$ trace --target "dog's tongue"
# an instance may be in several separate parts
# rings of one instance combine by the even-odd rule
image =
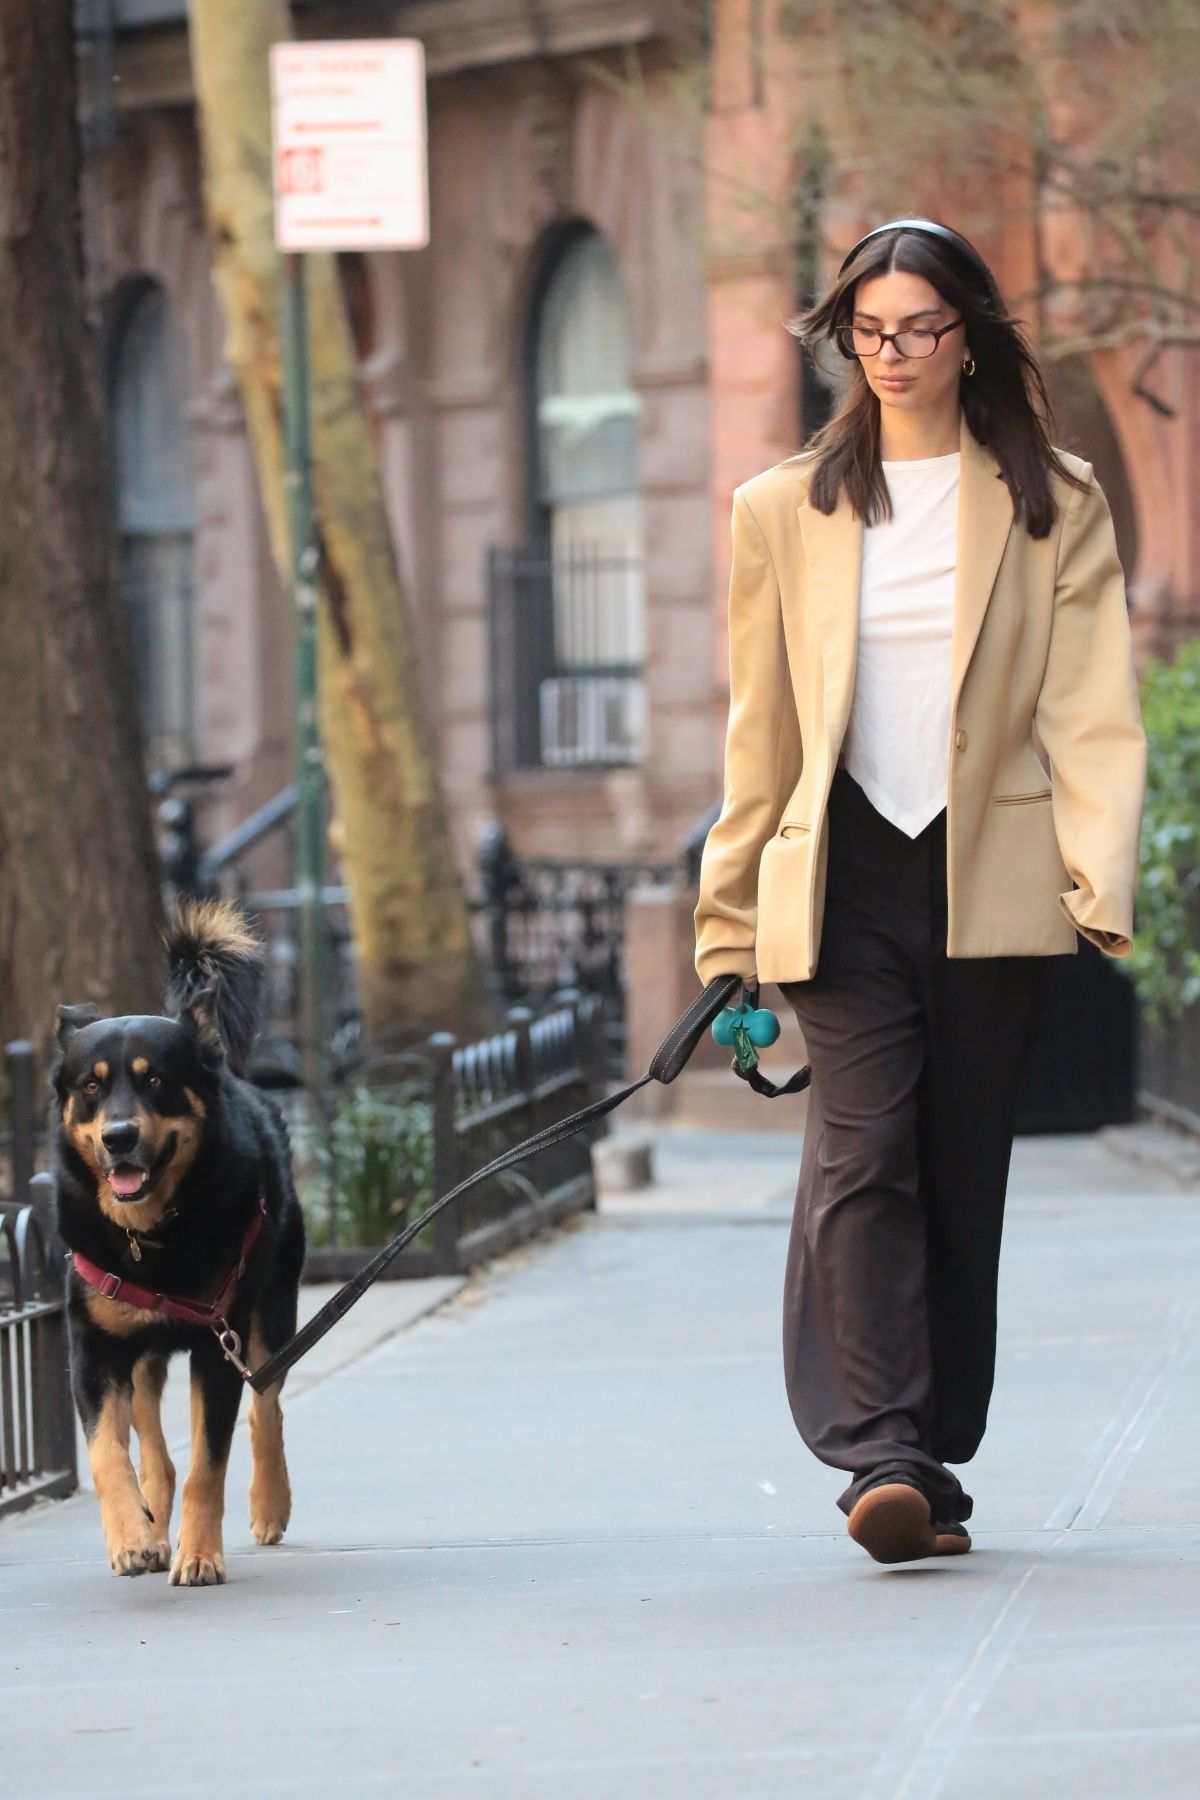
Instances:
[[[137,1193],[145,1182],[145,1171],[133,1168],[118,1169],[112,1171],[109,1177],[109,1181],[114,1193],[120,1196],[130,1196]]]

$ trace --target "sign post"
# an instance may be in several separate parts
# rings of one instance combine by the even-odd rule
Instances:
[[[424,247],[429,241],[424,55],[417,39],[278,42],[270,52],[276,243],[283,256],[281,350],[291,591],[294,623],[294,746],[297,817],[295,864],[300,950],[300,1024],[305,1082],[323,1140],[328,1128],[329,1052],[324,901],[324,770],[318,723],[317,623],[320,586],[320,530],[312,476],[311,389],[304,252]]]
[[[324,773],[317,714],[317,610],[319,595],[319,549],[312,477],[310,393],[305,267],[301,253],[286,253],[284,259],[281,329],[286,483],[294,644],[293,745],[296,814],[294,882],[297,898],[300,982],[299,1028],[305,1084],[324,1140],[329,1082],[324,900]]]

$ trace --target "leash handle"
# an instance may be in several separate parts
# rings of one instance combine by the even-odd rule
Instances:
[[[291,1339],[244,1379],[260,1394],[275,1383],[342,1318],[418,1234],[447,1206],[478,1183],[579,1131],[584,1125],[609,1113],[652,1079],[669,1085],[682,1070],[714,1017],[721,1011],[730,995],[741,985],[742,977],[733,974],[715,977],[692,1002],[655,1051],[647,1072],[633,1083],[548,1126],[504,1152],[434,1201],[423,1213],[363,1266]]]

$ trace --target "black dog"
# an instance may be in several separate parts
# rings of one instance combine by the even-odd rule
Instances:
[[[190,903],[181,908],[168,934],[167,1015],[100,1019],[94,1006],[59,1007],[60,1058],[54,1072],[57,1195],[61,1235],[74,1256],[69,1282],[72,1386],[86,1435],[111,1566],[120,1575],[169,1568],[173,1585],[208,1585],[225,1580],[222,1531],[225,1472],[244,1381],[224,1353],[216,1330],[228,1326],[225,1342],[255,1367],[294,1333],[304,1245],[303,1218],[294,1188],[286,1129],[273,1106],[241,1077],[256,1029],[264,952],[236,908],[223,903]],[[251,1399],[251,1528],[259,1544],[278,1543],[289,1520],[291,1495],[284,1455],[279,1387]],[[168,1357],[184,1349],[191,1357],[191,1452],[174,1563],[167,1541],[176,1479],[159,1418]],[[128,1453],[132,1425],[141,1446],[140,1487]],[[196,1304],[196,1320],[178,1316],[175,1302]],[[215,1329],[204,1314],[215,1300],[221,1317]],[[147,1296],[170,1298],[165,1308],[147,1306]]]

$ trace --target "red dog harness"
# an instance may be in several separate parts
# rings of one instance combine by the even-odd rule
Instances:
[[[80,1279],[106,1298],[186,1323],[207,1326],[214,1332],[226,1357],[244,1379],[249,1379],[250,1371],[242,1359],[241,1337],[230,1326],[224,1315],[225,1306],[244,1271],[250,1255],[261,1233],[266,1213],[265,1205],[260,1195],[259,1205],[246,1230],[237,1261],[224,1279],[211,1302],[161,1293],[104,1270],[77,1252],[72,1253],[72,1265]]]

